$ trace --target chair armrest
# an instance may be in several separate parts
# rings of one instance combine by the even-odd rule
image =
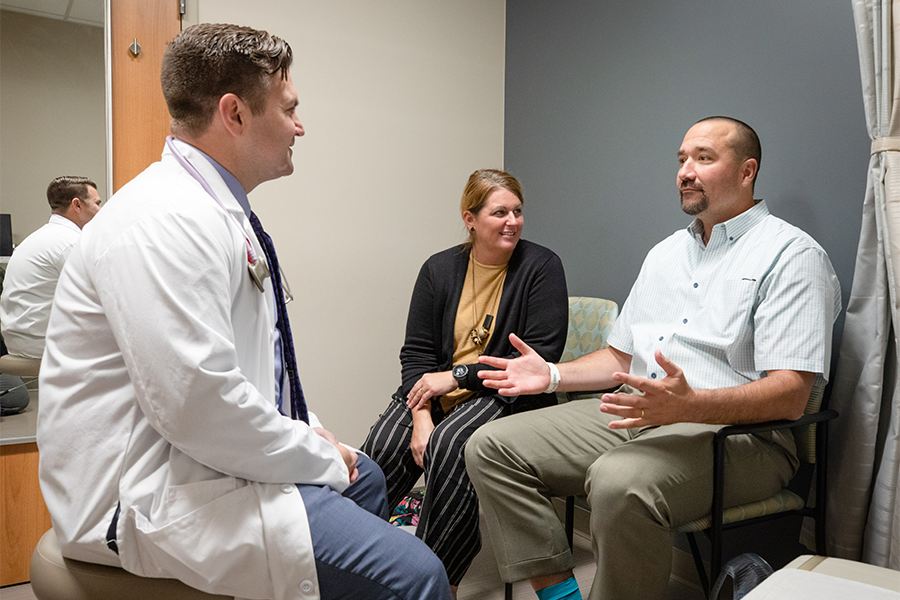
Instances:
[[[752,424],[731,425],[721,428],[714,436],[713,446],[714,508],[718,499],[714,496],[723,491],[720,483],[724,486],[724,445],[728,437],[745,434],[753,434],[793,428],[801,426],[822,423],[835,419],[839,415],[835,409],[826,409],[815,413],[804,415],[795,420],[776,420]]]
[[[826,409],[818,412],[802,416],[798,419],[794,420],[775,420],[751,424],[731,425],[721,428],[715,435],[716,443],[724,442],[724,439],[733,435],[758,433],[792,428],[834,419],[839,415],[834,409]]]
[[[833,409],[826,409],[818,412],[802,416],[795,420],[777,420],[752,424],[726,426],[715,433],[713,447],[713,491],[711,515],[713,516],[711,527],[714,531],[714,535],[720,538],[722,529],[721,516],[724,509],[724,446],[727,438],[735,435],[760,433],[793,428],[805,425],[818,424],[815,426],[827,427],[827,422],[837,417],[839,413]],[[824,452],[824,437],[817,436],[817,447]],[[824,493],[824,477],[821,486],[819,493]]]

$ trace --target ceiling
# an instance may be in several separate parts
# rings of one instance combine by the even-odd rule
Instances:
[[[104,21],[104,0],[0,0],[0,9],[93,26],[103,27]]]

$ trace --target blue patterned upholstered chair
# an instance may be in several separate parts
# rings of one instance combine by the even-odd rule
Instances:
[[[618,314],[618,306],[614,301],[597,298],[578,296],[570,296],[569,301],[569,317],[566,343],[560,362],[569,362],[600,349],[607,347],[607,340],[611,332]],[[577,398],[576,394],[557,393],[558,402],[562,403]]]
[[[607,340],[618,315],[618,305],[613,301],[597,298],[577,296],[571,296],[569,300],[569,318],[566,345],[560,362],[569,362],[589,353],[607,346]]]

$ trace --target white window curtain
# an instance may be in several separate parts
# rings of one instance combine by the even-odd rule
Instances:
[[[868,171],[859,249],[830,405],[841,414],[830,430],[829,444],[827,546],[828,554],[900,570],[900,496],[897,489],[900,470],[900,403],[898,397],[897,331],[900,326],[900,300],[897,284],[900,279],[900,59],[900,33],[894,46],[895,32],[900,32],[900,0],[851,0],[856,25],[867,129],[873,142]]]

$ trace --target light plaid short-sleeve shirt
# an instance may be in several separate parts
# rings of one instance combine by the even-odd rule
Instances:
[[[768,370],[787,369],[817,373],[817,384],[828,380],[833,323],[841,311],[841,288],[826,252],[805,232],[770,214],[764,201],[759,201],[753,208],[724,223],[714,226],[707,246],[702,243],[702,226],[698,221],[655,246],[648,255],[610,336],[610,345],[633,356],[630,374],[651,379],[663,379],[667,374],[655,361],[654,352],[658,349],[684,371],[688,384],[697,389],[715,389],[737,386],[762,378]]]

